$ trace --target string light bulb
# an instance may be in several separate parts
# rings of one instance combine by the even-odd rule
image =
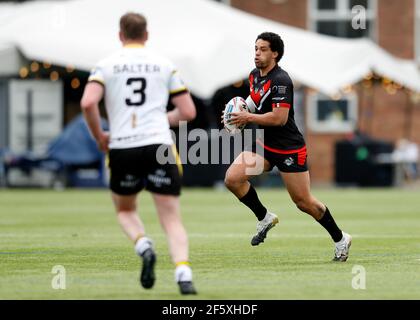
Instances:
[[[351,84],[346,86],[342,89],[343,92],[347,94],[352,92],[353,91],[353,87]]]
[[[372,81],[370,80],[365,79],[362,83],[363,87],[367,89],[371,88],[372,86]]]
[[[75,69],[74,66],[70,65],[69,64],[66,68],[66,70],[68,73],[72,73]]]
[[[30,66],[31,73],[32,72],[37,72],[39,69],[39,63],[35,61],[33,61]]]
[[[383,86],[384,85],[388,85],[392,83],[393,82],[389,79],[385,77],[382,79]]]
[[[59,73],[56,71],[54,71],[50,73],[50,79],[53,81],[57,81],[59,78]]]
[[[371,80],[373,76],[373,75],[371,72],[367,74],[364,78],[366,80]]]
[[[28,76],[29,72],[28,68],[26,67],[21,67],[19,71],[19,76],[22,78],[26,78]]]
[[[73,78],[71,81],[71,87],[74,89],[76,89],[80,87],[80,80],[77,78]]]

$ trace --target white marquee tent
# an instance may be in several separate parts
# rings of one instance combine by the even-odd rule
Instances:
[[[0,6],[0,44],[14,45],[28,59],[45,61],[64,66],[71,65],[83,70],[90,70],[98,60],[121,47],[117,37],[119,16],[129,11],[141,12],[147,17],[149,24],[150,40],[147,46],[171,59],[178,67],[186,83],[195,94],[204,98],[210,97],[217,88],[247,76],[253,66],[254,42],[257,35],[264,31],[272,31],[281,35],[285,43],[285,55],[281,63],[295,81],[330,95],[337,93],[343,87],[357,82],[372,71],[389,78],[415,91],[420,92],[420,74],[415,62],[395,58],[368,39],[351,40],[335,38],[321,35],[264,19],[210,0],[70,0],[66,1],[38,1],[15,5]]]

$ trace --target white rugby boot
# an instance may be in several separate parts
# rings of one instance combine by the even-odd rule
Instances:
[[[273,213],[267,211],[266,215],[263,220],[257,222],[257,231],[256,235],[254,235],[251,241],[251,245],[254,246],[258,245],[263,242],[267,235],[268,231],[276,225],[279,221],[278,216]]]
[[[348,234],[342,231],[343,237],[340,241],[335,243],[335,251],[333,261],[339,261],[344,262],[348,259],[350,246],[351,246],[352,239],[351,235]]]

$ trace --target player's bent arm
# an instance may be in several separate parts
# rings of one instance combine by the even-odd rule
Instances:
[[[83,114],[92,135],[98,143],[102,150],[106,149],[107,137],[103,131],[101,125],[100,115],[99,110],[99,103],[103,97],[104,91],[103,86],[95,82],[89,82],[86,86],[80,103]]]
[[[253,116],[247,121],[252,122],[260,125],[271,126],[282,126],[286,124],[288,119],[288,108],[273,108],[273,111],[268,113],[262,114],[255,114],[257,108],[251,96],[248,96],[246,100],[247,107],[251,114],[255,115],[255,117]]]
[[[168,112],[168,117],[169,123],[171,127],[175,127],[179,126],[179,121],[189,121],[193,120],[196,116],[196,109],[193,101],[189,92],[186,92],[175,96],[171,98],[171,102],[175,107],[174,109]]]
[[[279,108],[274,108],[272,112],[268,112],[263,114],[255,114],[249,113],[248,115],[249,119],[248,122],[252,122],[258,124],[258,125],[269,126],[282,126],[286,124],[288,119],[288,115],[290,109],[281,107]]]

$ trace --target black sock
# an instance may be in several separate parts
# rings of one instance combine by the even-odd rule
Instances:
[[[342,231],[339,229],[330,213],[329,209],[326,206],[326,210],[323,217],[319,220],[317,220],[328,232],[331,236],[334,242],[337,242],[341,240],[343,235],[342,236]]]
[[[256,192],[252,185],[250,185],[250,188],[246,195],[239,199],[242,203],[244,203],[247,207],[251,209],[259,221],[263,220],[267,212],[267,210],[262,204],[260,201]]]

